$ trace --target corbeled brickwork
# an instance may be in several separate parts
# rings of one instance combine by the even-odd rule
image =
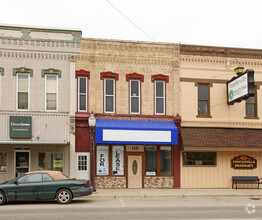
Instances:
[[[96,177],[95,180],[96,188],[111,189],[119,189],[126,188],[126,178],[124,177]]]
[[[145,177],[144,180],[144,188],[173,188],[174,186],[174,181],[173,177]]]

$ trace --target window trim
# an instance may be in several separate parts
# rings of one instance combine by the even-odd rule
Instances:
[[[1,170],[0,168],[0,173],[7,173],[7,169],[8,159],[8,152],[6,151],[0,151],[0,153],[2,153],[6,155],[6,165],[5,163],[6,167],[6,170],[5,171],[1,171]],[[1,168],[1,164],[0,166]],[[2,157],[1,158],[2,160]]]
[[[116,112],[116,79],[114,78],[104,78],[104,93],[103,98],[104,106],[103,110],[104,108],[104,113],[108,113],[113,114]],[[113,95],[106,95],[106,80],[112,80],[113,82]],[[113,111],[106,111],[106,96],[112,96],[113,98]]]
[[[17,72],[16,77],[16,110],[19,111],[30,111],[30,77],[29,73],[23,73]],[[18,81],[19,75],[27,75],[28,79],[27,77],[28,83],[28,101],[27,99],[28,104],[28,108],[26,109],[19,109],[18,106],[18,96],[19,90],[18,92],[18,87],[19,79]]]
[[[198,82],[196,83],[197,89],[197,116],[195,117],[200,118],[212,118],[211,114],[210,101],[210,87],[212,87],[210,83],[206,83]],[[199,85],[206,85],[207,87],[207,93],[208,91],[207,98],[208,96],[207,105],[207,114],[199,114],[199,100],[200,102],[199,97]]]
[[[154,94],[154,111],[155,115],[166,115],[166,81],[160,80],[155,80],[154,83],[154,91],[155,89]],[[157,106],[156,99],[157,101],[156,90],[156,86],[157,82],[159,82],[163,83],[163,97],[159,97],[162,98],[163,98],[164,102],[163,103],[163,111],[164,109],[163,113],[158,113],[156,112]]]
[[[77,79],[77,85],[78,87],[77,94],[78,92],[77,97],[77,101],[78,109],[77,107],[78,112],[87,112],[88,110],[88,77],[83,76],[79,76]],[[86,98],[86,104],[85,106],[86,110],[80,110],[80,95],[83,94],[83,93],[80,94],[80,79],[85,79],[86,81],[86,92],[85,90],[86,94],[85,92]]]
[[[137,114],[137,115],[141,114],[141,81],[138,79],[130,79],[129,82],[129,110],[130,114]],[[131,110],[132,108],[131,103],[132,103],[131,101],[132,97],[136,97],[134,98],[138,97],[138,112],[132,112]],[[138,96],[132,96],[131,93],[131,88],[132,90],[131,85],[132,81],[135,82],[139,83],[138,84],[138,94],[139,92]]]
[[[58,100],[59,102],[58,97],[58,75],[54,74],[45,74],[45,111],[48,112],[57,112],[58,110],[58,102],[59,104]],[[51,76],[49,75],[57,77],[56,78],[56,110],[47,110],[47,76]]]
[[[258,114],[258,105],[257,92],[258,88],[255,84],[255,90],[254,103],[247,103],[247,100],[245,100],[245,116],[244,119],[259,119]],[[247,104],[253,104],[254,106],[254,116],[248,116],[246,113],[247,113],[246,109],[247,111]]]
[[[185,167],[217,167],[218,165],[218,155],[217,151],[182,151],[182,166]],[[184,165],[184,153],[187,153],[185,152],[192,153],[213,153],[217,154],[215,156],[215,163],[217,164],[213,165]]]
[[[174,176],[174,147],[171,145],[146,145],[149,146],[156,146],[157,150],[157,158],[156,160],[157,164],[157,168],[156,175],[146,175],[146,146],[144,147],[145,157],[145,165],[144,176],[147,177],[170,177]],[[164,147],[163,146],[172,148],[171,149],[171,174],[169,175],[161,175],[161,147]]]

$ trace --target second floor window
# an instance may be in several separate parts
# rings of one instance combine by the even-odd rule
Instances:
[[[45,91],[46,94],[45,95],[46,102],[45,103],[45,109],[48,111],[55,111],[57,110],[58,98],[58,86],[57,75],[52,75],[46,74],[45,77],[46,86]]]
[[[107,113],[115,113],[115,79],[104,79],[104,112]]]
[[[78,111],[87,111],[87,77],[78,77]]]
[[[246,101],[246,118],[250,118],[253,117],[253,118],[258,116],[257,113],[257,92],[255,87],[255,96],[253,97],[249,97]]]
[[[210,116],[210,111],[209,90],[209,84],[199,83],[198,86],[198,116]]]
[[[29,93],[30,81],[29,74],[17,74],[17,109],[20,110],[29,110]]]
[[[155,81],[155,114],[165,114],[165,82],[163,81]]]
[[[140,81],[138,80],[130,80],[130,113],[133,114],[140,114]]]

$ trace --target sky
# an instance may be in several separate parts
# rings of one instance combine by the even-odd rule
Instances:
[[[22,0],[1,0],[0,24],[8,24],[50,27],[73,28],[82,29],[82,37],[140,41],[175,43],[212,46],[233,47],[262,49],[262,0],[166,0]]]

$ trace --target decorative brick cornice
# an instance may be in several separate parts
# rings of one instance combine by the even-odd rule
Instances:
[[[127,83],[130,79],[138,79],[142,82],[144,82],[144,75],[135,73],[131,73],[133,74],[126,74],[126,79]]]
[[[119,74],[118,73],[108,72],[101,72],[100,75],[100,79],[103,80],[105,78],[116,78],[114,79],[119,80]]]
[[[256,49],[233,48],[225,47],[204,46],[194,45],[185,45],[181,44],[180,47],[180,51],[181,55],[186,55],[205,56],[225,57],[232,58],[243,58],[258,59],[262,59],[262,50]]]
[[[154,82],[156,80],[163,80],[167,82],[165,83],[169,83],[169,76],[161,74],[157,74],[159,75],[152,75],[151,77],[151,81]]]
[[[88,77],[86,78],[90,79],[90,71],[86,71],[81,69],[81,70],[76,71],[76,73],[75,78],[83,76],[81,77]]]

